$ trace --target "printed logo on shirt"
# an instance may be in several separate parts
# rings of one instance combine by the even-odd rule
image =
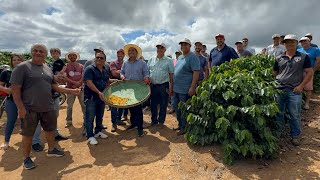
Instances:
[[[294,57],[294,61],[297,62],[299,62],[301,59],[300,55],[299,57]]]
[[[70,71],[69,74],[69,76],[73,77],[74,76],[78,76],[82,74],[79,72]]]

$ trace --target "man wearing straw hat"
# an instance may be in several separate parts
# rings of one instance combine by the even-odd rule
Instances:
[[[173,96],[173,78],[174,68],[173,61],[169,57],[165,56],[166,46],[164,43],[156,44],[157,52],[157,56],[151,58],[148,62],[148,66],[150,71],[151,89],[151,114],[152,114],[151,118],[152,122],[151,123],[151,127],[158,124],[163,125],[165,121],[166,115],[166,111],[168,104],[168,100],[169,96]],[[160,110],[158,113],[158,105],[160,105]]]
[[[142,55],[142,51],[140,47],[136,45],[132,44],[127,44],[124,48],[125,55],[129,57],[129,59],[123,63],[120,74],[122,80],[137,80],[144,81],[147,83],[145,84],[150,84],[149,75],[149,71],[146,62],[138,59]],[[143,131],[143,114],[142,107],[143,106],[139,105],[134,107],[129,108],[131,115],[130,117],[131,125],[126,129],[129,130],[137,127],[138,131],[138,135],[139,137],[143,136],[144,132]]]
[[[68,63],[62,71],[66,73],[65,80],[67,84],[66,87],[72,89],[81,88],[83,84],[83,65],[77,62],[80,58],[80,55],[76,52],[73,51],[68,53],[65,56],[66,60]],[[72,124],[72,112],[75,99],[77,97],[81,106],[82,111],[84,120],[85,120],[84,116],[85,110],[84,100],[83,93],[81,93],[78,95],[67,94],[67,112],[66,123],[65,127],[70,127]]]

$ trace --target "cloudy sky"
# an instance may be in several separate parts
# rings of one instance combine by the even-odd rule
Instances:
[[[314,36],[314,43],[320,44],[320,0],[314,0],[236,0],[177,0],[171,1],[165,0],[49,0],[33,1],[27,0],[0,0],[0,49],[18,53],[28,52],[33,43],[45,43],[48,48],[57,47],[61,48],[63,56],[67,51],[75,50],[79,52],[82,59],[91,59],[93,55],[93,48],[102,46],[105,50],[108,60],[114,59],[116,55],[116,50],[128,43],[138,44],[143,50],[146,60],[155,54],[155,44],[162,42],[167,44],[167,54],[172,54],[179,48],[178,41],[187,36],[192,42],[201,41],[211,49],[215,46],[214,34],[221,32],[226,36],[227,45],[233,46],[236,41],[248,36],[250,45],[259,51],[271,43],[271,36],[275,33],[284,34],[293,33],[300,37],[309,32]]]

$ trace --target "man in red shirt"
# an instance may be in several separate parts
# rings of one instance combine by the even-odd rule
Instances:
[[[68,63],[62,71],[63,72],[65,73],[65,80],[67,84],[66,87],[71,89],[82,88],[83,84],[83,65],[77,62],[80,58],[80,55],[76,52],[70,52],[66,54],[65,58]],[[83,118],[84,116],[85,110],[84,97],[83,92],[78,95],[68,94],[67,97],[67,112],[66,123],[65,127],[70,127],[72,124],[72,112],[74,101],[77,96],[83,113]]]

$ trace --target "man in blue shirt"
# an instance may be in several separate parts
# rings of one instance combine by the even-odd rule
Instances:
[[[226,45],[225,42],[225,38],[223,34],[220,33],[215,36],[217,47],[213,48],[210,53],[209,60],[209,67],[216,66],[218,66],[222,64],[227,61],[230,61],[231,59],[235,59],[239,58],[236,52],[233,48]]]
[[[190,40],[185,38],[179,43],[181,46],[181,50],[183,54],[179,57],[177,63],[175,67],[173,88],[174,94],[174,105],[176,112],[176,116],[179,124],[178,128],[174,128],[174,130],[179,130],[178,135],[182,135],[185,134],[186,121],[186,117],[183,117],[181,111],[178,107],[179,102],[186,102],[191,96],[195,95],[195,91],[199,76],[200,66],[200,62],[198,58],[194,53],[190,51],[192,45],[191,44]]]
[[[310,46],[312,47],[316,47],[317,48],[319,47],[315,44],[311,43],[311,42],[313,38],[311,33],[308,33],[304,36],[307,37],[310,39]]]
[[[200,67],[199,78],[198,80],[199,82],[202,81],[202,80],[207,78],[209,73],[207,60],[206,57],[205,57],[201,54],[202,48],[203,50],[203,46],[202,42],[199,42],[199,41],[195,43],[195,53],[198,57],[200,62]]]
[[[306,54],[309,56],[314,73],[315,72],[319,69],[320,63],[320,51],[318,48],[314,47],[311,46],[311,42],[309,38],[307,37],[302,37],[299,42],[300,42],[302,47],[298,49],[298,51]],[[304,88],[304,89],[306,92],[306,98],[304,108],[306,110],[310,109],[309,108],[309,103],[311,98],[313,87],[313,75],[312,78],[307,83]]]
[[[107,135],[101,132],[103,128],[102,123],[104,113],[105,105],[105,98],[103,92],[103,90],[107,87],[108,83],[111,83],[110,79],[110,71],[109,66],[105,66],[106,57],[104,53],[100,52],[102,53],[97,53],[95,59],[94,64],[88,66],[85,70],[83,78],[85,82],[84,93],[84,101],[86,105],[85,116],[85,124],[88,141],[92,146],[98,144],[96,138],[99,137],[103,139],[108,137]],[[93,132],[93,124],[95,118],[96,122],[95,132]]]
[[[149,71],[146,62],[140,59],[137,59],[142,56],[142,52],[141,48],[133,44],[129,44],[124,47],[124,49],[125,55],[129,57],[129,59],[125,61],[121,69],[120,76],[122,80],[134,80],[145,81],[148,85],[150,84],[149,75]],[[143,114],[142,107],[141,105],[137,105],[137,106],[129,108],[130,113],[131,113],[130,119],[131,125],[126,130],[130,130],[136,127],[138,128],[138,137],[142,137],[144,133],[143,130]]]

